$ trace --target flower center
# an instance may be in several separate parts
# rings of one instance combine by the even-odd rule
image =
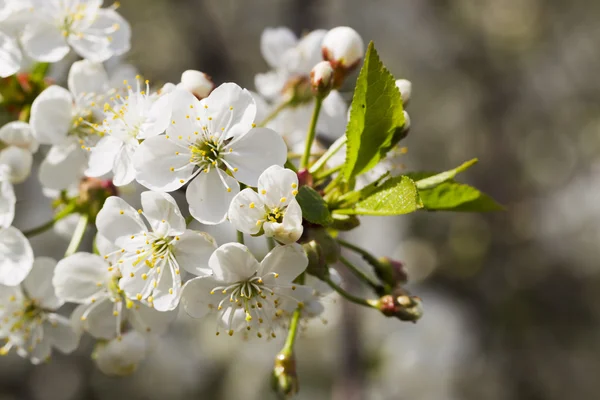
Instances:
[[[223,147],[223,142],[211,135],[203,140],[199,140],[195,143],[189,146],[191,152],[190,163],[197,165],[200,169],[206,169],[211,167],[220,167]]]
[[[265,220],[270,222],[277,223],[282,223],[283,221],[284,213],[284,209],[282,208],[277,207],[272,209],[267,209],[267,213],[265,217]]]

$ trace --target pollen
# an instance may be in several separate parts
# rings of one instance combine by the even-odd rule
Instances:
[[[231,192],[233,190],[229,187],[227,187],[227,192]]]
[[[254,204],[253,202],[249,204],[249,206],[251,209],[255,208],[255,202]]]
[[[286,197],[282,197],[280,200],[281,203],[283,203],[287,201],[287,198]]]
[[[153,296],[148,296],[147,300],[149,303],[153,303]]]
[[[254,122],[252,125],[252,128],[255,128],[257,126]]]
[[[136,296],[136,297],[139,302],[142,298],[142,296],[139,292]]]
[[[292,183],[291,186],[293,189],[297,188],[297,184],[296,183]]]
[[[120,214],[123,215],[124,213],[124,211],[122,210],[120,210]]]
[[[148,277],[147,274],[143,273],[145,274],[142,274],[142,278],[143,280],[147,280]]]
[[[173,292],[173,288],[169,288],[169,294],[171,294],[172,295],[174,291]]]
[[[171,167],[170,170],[172,172],[174,172],[175,169],[173,168],[175,167]]]
[[[142,209],[138,209],[138,213],[141,214],[143,213],[143,210]]]
[[[293,190],[292,193],[293,196],[296,196],[298,194],[298,190]]]
[[[267,193],[265,189],[262,189],[261,192],[261,194],[265,195]]]

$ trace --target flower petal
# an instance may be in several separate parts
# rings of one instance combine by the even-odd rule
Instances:
[[[230,152],[226,151],[224,155],[225,160],[228,161],[233,168],[238,168],[238,171],[234,173],[234,177],[239,181],[253,187],[257,185],[259,176],[269,167],[273,165],[283,166],[287,158],[287,147],[284,141],[279,134],[272,130],[267,128],[253,128],[244,135],[232,141],[228,146],[232,151]]]
[[[32,103],[30,122],[33,134],[41,144],[48,144],[53,145],[65,143],[68,133],[72,126],[74,111],[73,97],[70,92],[63,88],[53,85],[44,90]]]
[[[4,229],[0,229],[0,253],[2,256],[0,259],[0,284],[8,286],[15,286],[21,283],[26,277],[32,269],[34,259],[33,255],[33,251],[29,242],[25,236],[17,229],[13,227],[9,227]]]
[[[39,18],[27,25],[21,37],[21,42],[24,50],[27,55],[36,61],[53,63],[62,60],[69,52],[69,47],[60,29],[49,21]]]
[[[113,182],[115,186],[123,186],[132,182],[135,178],[135,170],[133,166],[133,157],[136,149],[140,145],[130,144],[125,144],[117,154],[113,168],[114,177]]]
[[[194,169],[194,165],[190,163],[188,153],[173,141],[168,139],[163,135],[161,135],[144,140],[135,154],[133,158],[134,167],[136,171],[136,178],[139,183],[152,190],[169,192],[180,188],[192,175]]]
[[[84,330],[94,337],[101,339],[109,339],[114,338],[117,334],[117,317],[113,316],[114,308],[114,304],[108,297],[104,297],[88,307],[85,314],[85,319],[82,323]]]
[[[112,9],[98,9],[95,20],[88,28],[83,31],[81,36],[75,35],[69,35],[68,42],[79,55],[93,62],[99,63],[105,61],[114,56],[123,54],[130,50],[131,28],[129,24],[122,16]]]
[[[215,292],[214,294],[210,294],[215,287],[222,285],[222,282],[218,282],[212,276],[205,276],[191,279],[184,285],[181,300],[182,305],[187,313],[194,318],[201,318],[207,314],[212,309],[216,309],[219,303],[224,296],[219,292]]]
[[[137,211],[121,198],[114,196],[110,196],[105,202],[102,208],[96,218],[96,225],[99,233],[118,246],[123,247],[127,242],[131,240],[131,236],[143,232],[147,231],[146,227],[139,215]]]
[[[44,188],[58,190],[64,190],[75,184],[78,184],[83,175],[88,163],[88,155],[86,151],[82,150],[76,142],[72,141],[62,145],[58,145],[52,146],[40,166],[39,173],[39,179]]]
[[[286,72],[282,70],[276,70],[265,73],[260,73],[255,75],[254,83],[257,90],[261,95],[267,98],[272,99],[276,98],[280,96],[285,85],[290,76]]]
[[[9,178],[10,178],[9,174],[10,168],[5,165],[0,165],[0,229],[5,228],[11,225],[14,218],[15,212],[16,197],[15,195],[13,186]]]
[[[224,131],[226,135],[225,139],[239,136],[251,129],[256,113],[256,106],[253,98],[249,91],[240,87],[234,83],[224,83],[213,90],[208,97],[200,102],[204,107],[200,109],[205,110],[204,114],[209,118],[208,126],[211,133]]]
[[[85,172],[86,176],[93,177],[100,177],[109,173],[112,169],[115,163],[115,159],[120,152],[123,146],[123,142],[120,140],[110,136],[105,136],[98,142],[96,146],[91,149],[88,168]]]
[[[275,247],[262,261],[257,275],[263,277],[263,281],[267,284],[280,285],[286,285],[290,283],[305,270],[308,264],[308,259],[302,247],[296,243],[288,245]],[[275,277],[277,273],[277,279]]]
[[[152,227],[154,231],[162,230],[165,224],[168,224],[168,235],[171,236],[182,234],[186,228],[185,220],[181,213],[177,204],[171,195],[164,193],[146,191],[141,194],[141,202],[144,213],[144,215]]]
[[[38,149],[39,145],[34,137],[30,126],[27,122],[15,121],[4,125],[0,130],[0,141],[5,142],[3,144],[15,146],[25,149],[34,154]]]
[[[191,230],[186,230],[180,238],[175,244],[173,249],[173,253],[180,267],[186,271],[195,275],[210,275],[212,271],[208,264],[210,257],[217,247],[215,239],[206,233],[202,232],[198,232]]]
[[[0,31],[0,78],[4,78],[12,75],[19,71],[22,59],[21,52],[16,41],[12,38],[4,33]]]
[[[57,314],[51,313],[48,317],[44,324],[44,333],[45,339],[49,340],[51,346],[56,348],[63,353],[67,354],[76,350],[79,343],[79,336],[73,329],[70,323],[69,319]]]
[[[213,168],[207,173],[203,172],[199,173],[197,177],[191,181],[186,191],[186,198],[189,204],[189,210],[192,216],[201,223],[212,225],[221,223],[225,220],[228,209],[232,199],[239,191],[239,184],[235,179],[224,173]],[[227,185],[226,188],[221,178],[222,177]]]
[[[176,273],[174,269],[165,265],[159,275],[157,285],[152,292],[153,299],[152,306],[157,310],[163,312],[173,310],[177,307],[180,299],[182,289],[181,280],[181,275]]]
[[[88,303],[98,298],[99,292],[104,292],[107,290],[105,285],[110,277],[110,273],[107,269],[109,264],[101,257],[94,254],[79,252],[59,261],[51,281],[56,291],[56,295],[62,300],[75,303]]]
[[[229,208],[228,215],[229,220],[235,228],[237,230],[249,234],[257,234],[260,230],[262,224],[257,222],[265,218],[265,212],[263,199],[253,190],[249,188],[246,188],[236,195],[232,201]]]
[[[68,78],[68,87],[70,92],[76,97],[85,94],[95,93],[96,94],[102,94],[106,92],[109,87],[108,85],[109,79],[106,71],[101,63],[94,63],[88,60],[82,60],[73,63],[69,71]]]
[[[137,368],[138,363],[142,361],[146,355],[147,347],[146,338],[134,330],[126,333],[119,339],[112,340],[102,347],[97,349],[95,361],[99,369],[105,374],[111,376],[124,376],[129,375],[134,372]]]
[[[141,304],[139,308],[136,307],[130,310],[129,322],[133,325],[134,329],[143,334],[151,333],[149,334],[161,335],[168,329],[170,324],[175,320],[178,314],[177,310],[162,312]]]
[[[23,287],[27,293],[28,297],[47,310],[55,310],[64,304],[64,301],[58,298],[55,292],[55,289],[52,283],[52,278],[54,274],[57,263],[54,259],[47,257],[36,257],[33,263],[32,269],[23,282]]]
[[[21,183],[27,179],[30,174],[33,161],[33,155],[27,150],[14,146],[10,146],[0,151],[0,164],[8,165],[9,169],[9,175],[11,183]]]
[[[276,69],[282,66],[281,62],[282,55],[288,50],[296,46],[297,40],[296,36],[288,27],[278,27],[276,28],[265,28],[261,36],[260,47],[263,57],[270,67]]]
[[[294,198],[298,188],[298,177],[292,170],[286,169],[278,165],[273,165],[265,170],[260,176],[258,180],[258,189],[263,203],[267,204],[270,208],[281,207],[286,205]]]
[[[302,219],[302,211],[298,202],[294,198],[285,210],[282,223],[265,222],[264,227],[265,235],[273,237],[278,241],[284,244],[290,244],[299,240],[303,232]]]
[[[246,246],[238,243],[228,243],[218,247],[211,256],[208,263],[214,274],[215,279],[227,283],[232,283],[246,280],[253,276],[259,268],[259,264],[254,256]]]

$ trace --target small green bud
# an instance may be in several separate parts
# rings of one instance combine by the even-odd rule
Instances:
[[[382,296],[379,300],[375,301],[373,304],[383,315],[390,317],[395,317],[401,320],[415,322],[422,317],[422,301],[416,296],[410,296],[402,290],[398,290],[395,294]]]
[[[305,226],[305,231],[304,236],[308,242],[309,241],[313,240],[317,242],[321,248],[325,263],[330,264],[337,262],[340,254],[340,247],[336,240],[329,234],[325,228],[313,226]]]
[[[276,356],[272,377],[272,387],[274,391],[286,397],[297,393],[299,388],[298,383],[298,378],[296,372],[296,365],[294,353],[282,352]]]
[[[314,239],[309,242],[302,245],[307,255],[309,262],[306,271],[309,274],[317,277],[322,280],[329,276],[329,271],[322,248]]]
[[[348,215],[340,214],[332,214],[333,218],[333,222],[330,227],[339,231],[349,231],[359,226],[360,225],[360,221],[357,216],[353,215]]]
[[[380,257],[377,264],[373,265],[375,273],[379,279],[383,282],[387,284],[391,287],[396,287],[400,283],[406,283],[408,279],[406,271],[403,264],[401,262],[384,257]]]

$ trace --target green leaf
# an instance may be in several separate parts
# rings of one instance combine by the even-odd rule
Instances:
[[[504,207],[499,204],[490,197],[471,186],[451,181],[443,183],[431,189],[419,190],[419,194],[425,209],[430,210],[460,211],[469,212],[478,212],[497,211],[504,210]]]
[[[333,220],[326,202],[315,190],[308,186],[301,186],[296,197],[296,199],[299,203],[302,210],[302,214],[303,218],[312,223],[324,226],[331,224]]]
[[[413,180],[405,176],[399,176],[387,180],[377,187],[370,186],[363,199],[357,202],[354,208],[348,209],[336,210],[335,213],[344,214],[373,215],[383,216],[407,214],[415,211],[422,206],[416,186]]]
[[[347,151],[343,174],[347,181],[358,175],[367,171],[376,165],[385,154],[407,134],[403,128],[405,121],[400,93],[395,84],[395,79],[382,64],[372,42],[368,46],[364,63],[359,75],[354,93],[349,120],[346,130],[347,144]]]
[[[478,162],[477,158],[470,160],[451,170],[450,170],[424,178],[416,180],[416,185],[419,190],[428,189],[432,188],[440,184],[453,179],[457,174],[464,171],[469,168],[473,165]]]

